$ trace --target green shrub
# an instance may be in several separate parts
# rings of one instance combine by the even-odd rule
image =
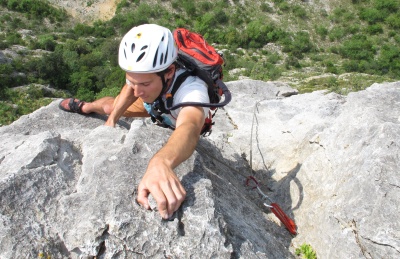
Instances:
[[[57,44],[54,39],[54,36],[52,35],[39,35],[37,39],[37,41],[33,41],[30,46],[31,49],[41,49],[49,51],[54,51]]]
[[[43,79],[47,83],[51,84],[54,87],[60,89],[68,89],[68,81],[70,70],[66,63],[64,61],[62,50],[56,49],[57,50],[49,54],[45,54],[42,58],[31,63],[36,65],[37,77]]]
[[[205,1],[198,3],[199,11],[199,12],[203,12],[202,13],[211,11],[213,7],[213,4],[212,3],[207,1]]]
[[[76,40],[70,40],[72,39],[67,40],[65,44],[64,44],[62,48],[65,50],[68,50],[76,52],[79,55],[89,54],[92,50],[93,49],[91,45],[87,40],[83,38],[80,38]]]
[[[226,14],[222,9],[223,8],[216,8],[218,9],[214,10],[214,14],[215,20],[217,25],[222,25],[226,24],[229,20],[228,16]]]
[[[16,32],[12,32],[7,35],[5,39],[9,46],[14,45],[22,45],[24,44],[24,40],[23,40],[21,35],[20,34]]]
[[[0,2],[4,6],[11,10],[19,12],[27,13],[31,19],[39,19],[48,18],[51,22],[58,21],[63,21],[67,19],[67,15],[65,11],[60,9],[55,8],[46,1],[40,0],[10,0],[6,1],[4,0]]]
[[[328,34],[329,31],[328,30],[326,27],[327,26],[320,25],[316,25],[315,28],[316,33],[323,39],[325,39]]]
[[[378,58],[378,67],[381,74],[385,74],[389,73],[398,74],[400,73],[400,47],[391,45],[392,44],[385,44],[381,49],[380,54]]]
[[[195,1],[189,0],[183,0],[180,2],[183,9],[189,17],[190,16],[195,16],[196,14],[196,12]]]
[[[79,88],[75,95],[75,97],[81,100],[86,100],[84,101],[90,102],[95,100],[95,95],[94,91],[91,90],[86,88]]]
[[[32,86],[28,86],[27,88],[19,90],[7,90],[6,96],[9,102],[0,102],[0,125],[5,125],[9,124],[17,119],[21,116],[31,113],[41,107],[49,104],[52,100],[52,99],[44,97],[44,94],[41,88],[36,87]]]
[[[345,71],[346,72],[361,72],[358,66],[359,62],[354,60],[348,60],[343,63],[343,68]]]
[[[278,4],[278,8],[282,11],[285,12],[290,10],[290,4],[288,2],[284,1],[283,1]]]
[[[92,92],[92,94],[95,87],[95,78],[96,78],[93,72],[87,71],[82,71],[78,72],[73,72],[69,78],[69,87],[73,92],[77,92],[83,94],[83,93]]]
[[[297,68],[301,68],[301,65],[297,57],[290,55],[285,59],[285,65],[286,69],[290,69],[292,67]]]
[[[382,34],[383,32],[383,28],[381,24],[375,24],[371,25],[367,25],[369,26],[366,28],[367,33],[371,35]]]
[[[360,18],[368,22],[369,24],[373,24],[384,21],[385,17],[385,14],[381,11],[377,9],[373,8],[365,8],[367,9],[363,9],[360,13]]]
[[[79,65],[82,69],[82,67],[86,67],[90,69],[94,68],[94,67],[103,65],[103,56],[101,52],[97,51],[93,51],[93,52],[83,55],[80,56]]]
[[[400,8],[400,2],[397,0],[375,0],[374,2],[374,6],[379,10],[386,13],[396,13]]]
[[[370,40],[364,35],[362,35],[358,34],[353,36],[349,39],[345,41],[340,49],[340,53],[343,57],[352,59],[357,60],[369,60],[373,59],[374,56],[376,51],[375,48]]]
[[[274,10],[267,4],[269,3],[266,3],[262,2],[260,8],[262,12],[265,12],[270,13]]]
[[[285,52],[292,53],[290,54],[297,58],[302,58],[304,53],[306,53],[310,52],[314,50],[314,46],[311,40],[310,39],[309,34],[306,32],[301,31],[291,37],[287,37],[286,39],[282,41],[283,45],[283,51]]]
[[[16,17],[15,17],[10,20],[9,25],[11,29],[17,29],[23,27],[27,26],[22,22],[22,20],[20,18]]]
[[[394,13],[396,14],[392,14],[387,17],[385,21],[386,21],[386,22],[391,28],[396,29],[400,29],[400,13]]]
[[[293,5],[292,11],[296,17],[303,19],[309,18],[308,17],[308,15],[306,9],[299,5],[295,5],[294,7]]]
[[[326,72],[329,73],[338,74],[338,69],[332,61],[329,60],[325,62],[324,63],[326,70]]]
[[[0,64],[0,100],[5,98],[6,91],[8,88],[13,86],[12,83],[13,82],[11,77],[10,75],[12,74],[13,70],[13,68],[11,64]]]
[[[73,33],[78,36],[85,36],[90,35],[94,33],[94,29],[93,27],[86,24],[84,24],[78,23],[73,29]]]
[[[330,41],[334,41],[342,39],[346,34],[345,28],[337,26],[333,28],[333,29],[329,31],[328,36],[328,37]]]
[[[120,0],[117,5],[116,12],[116,13],[120,13],[122,10],[123,9],[130,6],[130,2],[132,1],[124,0]]]
[[[342,22],[343,18],[343,14],[347,11],[344,8],[340,7],[339,8],[335,8],[332,13],[333,14],[329,16],[329,17],[332,22],[337,23],[337,24]]]
[[[281,58],[279,54],[275,53],[268,55],[268,62],[272,63],[270,64],[276,64],[279,60],[280,62]]]

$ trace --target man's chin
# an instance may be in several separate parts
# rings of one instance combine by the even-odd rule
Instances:
[[[150,98],[146,98],[140,97],[144,103],[152,103],[156,100]]]

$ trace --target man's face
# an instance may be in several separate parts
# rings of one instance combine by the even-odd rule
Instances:
[[[161,77],[154,73],[145,74],[141,73],[137,73],[127,72],[126,75],[126,80],[127,86],[133,88],[135,97],[139,97],[144,101],[142,102],[150,103],[154,102],[160,94],[162,90],[162,82]]]

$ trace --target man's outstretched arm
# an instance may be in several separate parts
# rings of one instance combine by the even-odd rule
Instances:
[[[133,102],[137,100],[137,97],[134,96],[134,89],[126,84],[125,84],[120,93],[117,101],[105,124],[107,126],[115,127],[116,123],[126,110]]]
[[[164,219],[168,219],[180,206],[186,196],[186,192],[173,170],[176,167],[190,157],[193,153],[198,142],[200,134],[205,118],[203,108],[199,107],[184,107],[180,112],[178,117],[175,131],[172,134],[165,146],[158,151],[150,161],[146,171],[138,187],[138,196],[137,201],[146,208],[149,209],[148,196],[150,192],[158,204],[158,211]]]

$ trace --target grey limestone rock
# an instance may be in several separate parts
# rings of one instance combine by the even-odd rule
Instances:
[[[400,252],[398,208],[399,196],[400,83],[374,84],[366,90],[344,96],[320,91],[301,95],[283,83],[243,80],[227,83],[233,94],[232,103],[217,112],[212,135],[201,139],[193,155],[175,169],[187,192],[186,200],[170,220],[162,220],[156,209],[147,211],[135,202],[136,189],[150,159],[167,141],[171,131],[152,125],[149,119],[121,120],[115,129],[103,125],[106,117],[94,115],[84,116],[60,111],[57,106],[60,99],[22,118],[8,126],[0,127],[0,258],[34,258],[49,256],[57,258],[294,258],[294,249],[304,243],[311,244],[319,258],[396,258]],[[260,183],[260,189],[281,207],[298,225],[298,235],[293,237],[263,203],[267,201],[255,190],[245,185],[246,177],[252,174]]]

